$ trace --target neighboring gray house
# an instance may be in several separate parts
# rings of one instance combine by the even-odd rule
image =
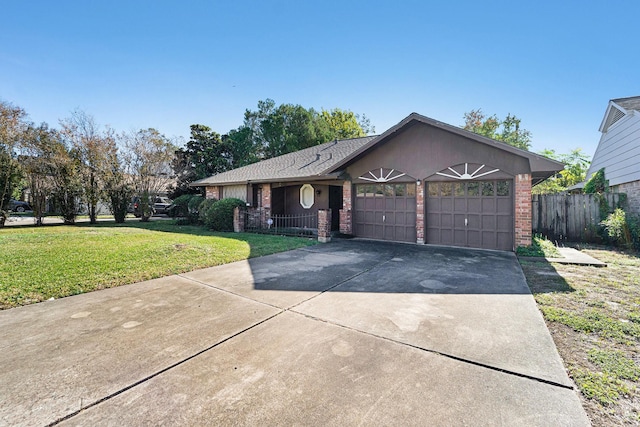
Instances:
[[[613,192],[626,193],[628,198],[629,211],[640,215],[640,96],[625,98],[619,98],[610,100],[599,129],[602,134],[591,164],[586,176],[587,180],[600,169],[605,168],[605,175]]]
[[[333,228],[358,237],[396,241],[505,250],[513,250],[518,246],[531,244],[531,187],[564,168],[564,164],[414,113],[381,135],[330,142],[218,174],[193,183],[192,186],[205,187],[207,198],[240,198],[250,206],[273,215],[313,214],[331,208]]]

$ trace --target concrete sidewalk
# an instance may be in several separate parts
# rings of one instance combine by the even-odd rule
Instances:
[[[0,328],[4,336],[0,348],[0,425],[287,425],[589,425],[513,254],[356,241],[342,241],[97,292],[0,312]]]

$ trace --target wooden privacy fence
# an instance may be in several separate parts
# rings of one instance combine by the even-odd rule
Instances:
[[[625,195],[618,193],[606,193],[602,195],[592,194],[564,194],[532,195],[532,224],[533,232],[542,234],[553,240],[561,240],[587,242],[598,242],[602,240],[599,234],[599,224],[607,215],[620,206],[621,202],[626,199]]]

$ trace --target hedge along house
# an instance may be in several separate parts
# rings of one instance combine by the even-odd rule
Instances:
[[[279,214],[313,213],[331,208],[333,229],[359,237],[384,240],[514,251],[517,246],[531,244],[531,187],[563,169],[564,164],[414,113],[381,135],[331,142],[249,165],[194,182],[192,186],[206,187],[206,197],[227,198],[236,197],[246,201],[249,206]]]

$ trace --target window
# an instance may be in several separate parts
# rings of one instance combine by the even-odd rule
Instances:
[[[314,199],[315,195],[314,188],[309,184],[304,184],[300,189],[300,204],[304,209],[308,209],[312,207],[314,203]]]

